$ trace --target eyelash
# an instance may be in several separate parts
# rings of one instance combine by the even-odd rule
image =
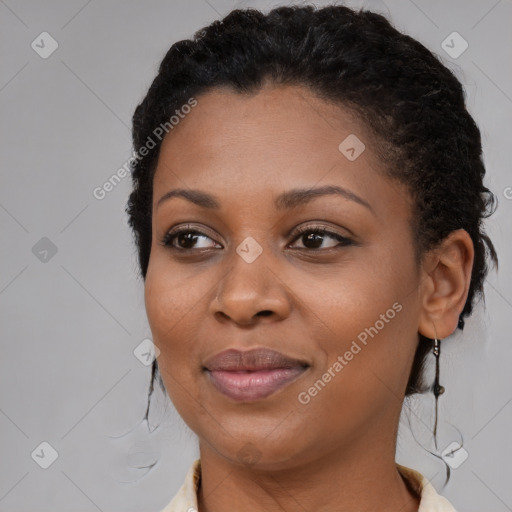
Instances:
[[[321,249],[299,248],[300,250],[313,251],[331,251],[335,249],[339,249],[345,246],[354,245],[353,241],[347,237],[341,235],[322,226],[307,225],[297,228],[293,234],[293,243],[306,233],[311,233],[325,235],[331,237],[340,242],[337,246]],[[197,249],[189,249],[177,247],[173,245],[174,240],[180,235],[185,234],[192,234],[200,236],[204,236],[211,239],[208,235],[190,226],[186,225],[178,229],[167,232],[161,240],[161,245],[172,250],[182,252],[188,252],[196,250],[204,251],[209,250],[209,248]]]

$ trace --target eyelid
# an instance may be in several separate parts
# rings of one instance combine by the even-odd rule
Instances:
[[[347,232],[347,234],[340,233],[335,227],[332,227],[324,222],[319,220],[317,221],[310,221],[305,224],[299,226],[294,228],[286,234],[287,238],[294,236],[299,235],[305,232],[312,231],[319,231],[349,239],[356,236],[347,228],[337,228],[343,230]]]
[[[198,226],[191,223],[186,223],[184,224],[179,224],[170,228],[170,229],[165,232],[169,234],[174,234],[185,230],[192,231],[196,231],[200,232],[204,234],[212,234],[212,230],[206,226],[202,225]]]

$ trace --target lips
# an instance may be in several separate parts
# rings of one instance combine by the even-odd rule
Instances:
[[[306,362],[290,358],[279,352],[269,349],[255,349],[247,351],[241,351],[234,349],[230,349],[224,351],[210,359],[204,364],[205,368],[211,371],[247,371],[270,370],[284,368],[292,368],[300,366],[309,366]]]
[[[247,351],[241,351],[233,349],[228,349],[207,360],[203,368],[209,379],[217,390],[236,401],[254,401],[262,399],[270,395],[289,384],[306,371],[309,366],[307,362],[291,358],[279,352],[269,349],[255,349]]]

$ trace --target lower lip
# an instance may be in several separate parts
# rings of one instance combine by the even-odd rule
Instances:
[[[237,401],[243,401],[248,402],[262,399],[272,394],[293,381],[307,369],[303,367],[296,367],[292,368],[281,368],[269,370],[251,371],[223,371],[219,370],[207,371],[210,378],[216,389],[225,395]]]

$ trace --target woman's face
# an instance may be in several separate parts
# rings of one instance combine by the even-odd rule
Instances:
[[[163,140],[154,181],[151,255],[145,285],[146,308],[154,342],[160,351],[158,362],[166,388],[180,415],[198,436],[202,447],[234,462],[258,463],[262,468],[284,468],[370,443],[376,445],[393,437],[416,347],[420,306],[420,272],[416,266],[410,225],[411,203],[404,186],[383,176],[369,134],[348,112],[323,102],[301,87],[267,87],[252,97],[217,89],[196,98],[198,103]],[[166,247],[161,242],[169,231],[178,228],[189,232],[169,239]],[[160,199],[170,192],[180,189],[186,194]],[[257,353],[253,349],[273,350],[282,354]]]

